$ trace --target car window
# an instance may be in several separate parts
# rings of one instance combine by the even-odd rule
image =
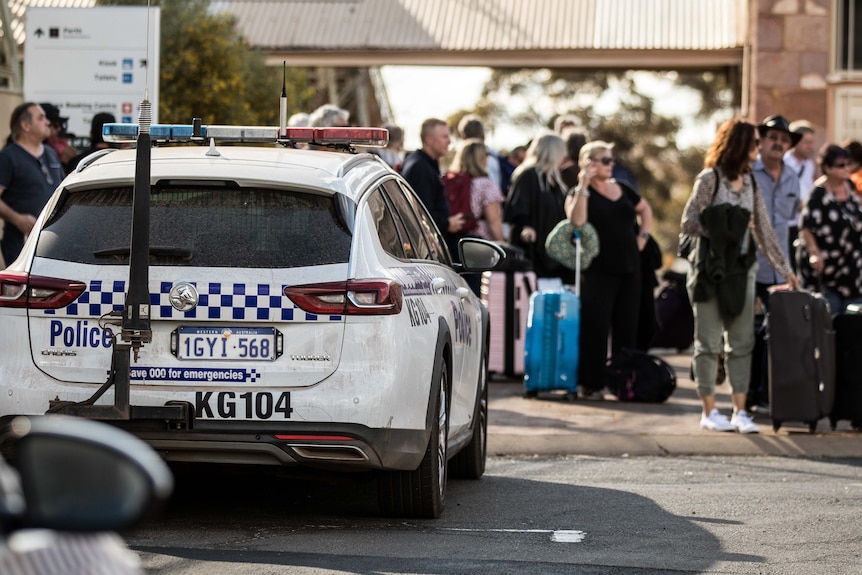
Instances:
[[[312,194],[289,190],[211,186],[173,186],[152,188],[150,223],[150,261],[155,264],[218,267],[284,268],[348,262],[352,236],[344,225],[332,196]],[[37,256],[67,261],[103,265],[127,265],[131,230],[132,187],[116,187],[67,193],[49,219],[40,236],[37,251]]]
[[[424,235],[422,232],[421,225],[415,214],[413,209],[398,184],[393,180],[389,180],[383,184],[388,196],[407,235],[408,241],[416,259],[432,259],[431,253]]]
[[[413,208],[413,211],[421,223],[421,227],[426,237],[432,257],[440,262],[451,266],[452,262],[444,239],[437,229],[430,216],[424,208],[420,206],[420,202],[413,193],[408,193],[405,189],[405,196]]]
[[[383,248],[389,254],[402,259],[415,257],[412,250],[410,243],[402,240],[402,233],[407,233],[399,230],[387,205],[380,190],[376,189],[369,196],[367,204],[372,214],[376,228],[378,237]],[[410,249],[410,254],[405,252],[405,248]]]

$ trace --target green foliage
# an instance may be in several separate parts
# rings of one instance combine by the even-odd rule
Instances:
[[[149,5],[161,7],[159,110],[159,121],[163,123],[189,123],[193,117],[199,117],[207,124],[274,125],[278,123],[279,105],[283,77],[282,69],[265,66],[262,54],[251,49],[237,31],[234,16],[227,14],[211,13],[209,0],[152,0]],[[314,92],[307,84],[304,70],[288,69],[286,73],[288,113],[306,108]],[[148,5],[144,0],[100,0],[99,5]]]
[[[476,109],[471,112],[482,116],[490,133],[498,125],[509,124],[536,131],[551,128],[556,117],[564,114],[577,117],[590,140],[603,140],[613,143],[619,162],[633,173],[642,194],[651,205],[654,215],[654,234],[666,254],[675,253],[681,214],[695,177],[702,168],[703,149],[679,149],[677,136],[682,126],[681,118],[656,113],[656,96],[647,95],[638,82],[639,71],[586,72],[582,70],[556,69],[495,69],[486,85]],[[701,106],[694,116],[705,121],[731,107],[731,94],[724,76],[710,72],[686,73],[656,73],[656,77],[695,91],[700,95]],[[608,96],[616,94],[615,111],[606,113]],[[503,108],[495,103],[518,101],[519,105]],[[450,124],[456,123],[465,111],[449,118]]]

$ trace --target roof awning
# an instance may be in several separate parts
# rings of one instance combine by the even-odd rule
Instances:
[[[267,52],[269,64],[280,64],[284,59],[292,66],[360,67],[393,64],[512,66],[517,67],[656,68],[721,67],[741,64],[747,37],[747,0],[472,0],[327,0],[215,0],[210,9],[235,14],[240,31],[250,44]]]

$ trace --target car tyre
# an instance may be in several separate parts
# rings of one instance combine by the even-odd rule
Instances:
[[[447,450],[448,442],[448,369],[443,363],[435,405],[436,416],[433,422],[430,438],[422,461],[417,469],[412,471],[393,471],[381,472],[378,478],[378,496],[380,509],[386,516],[420,518],[438,518],[444,509],[447,474],[448,458]]]
[[[479,393],[473,429],[473,435],[470,443],[454,456],[450,462],[449,467],[450,476],[454,478],[469,479],[475,480],[481,478],[485,471],[487,452],[488,400],[488,383],[487,356],[483,354],[478,381]]]

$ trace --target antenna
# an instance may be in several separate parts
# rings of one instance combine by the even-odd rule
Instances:
[[[280,138],[286,134],[287,120],[287,106],[286,83],[286,61],[283,61],[283,82],[280,100],[280,110],[279,129],[278,136]]]
[[[147,83],[140,106],[136,153],[135,177],[133,191],[132,220],[129,259],[129,280],[122,320],[121,339],[130,345],[136,361],[141,347],[152,340],[152,334],[150,318],[149,271],[150,213],[151,139],[152,106],[148,98],[149,64],[147,64]],[[149,34],[150,4],[148,0],[147,7],[147,53],[149,57]]]

